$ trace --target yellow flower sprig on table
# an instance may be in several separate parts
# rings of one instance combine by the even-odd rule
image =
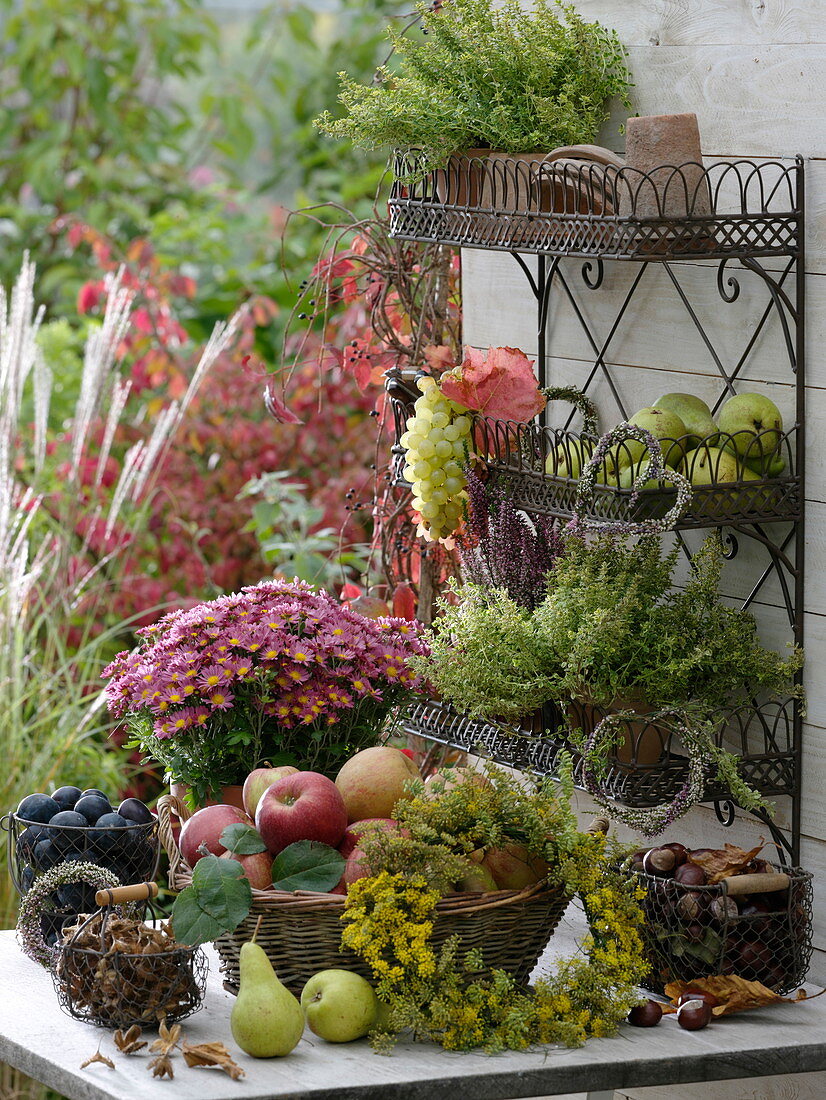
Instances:
[[[612,844],[604,835],[579,832],[569,805],[570,783],[568,775],[554,794],[545,780],[532,790],[514,778],[488,768],[491,788],[481,788],[470,779],[436,801],[416,797],[399,812],[412,836],[377,840],[370,854],[374,874],[351,885],[347,896],[342,943],[370,964],[380,997],[388,1007],[388,1032],[374,1037],[381,1050],[392,1044],[390,1033],[408,1028],[450,1050],[468,1050],[479,1047],[491,1052],[549,1043],[579,1046],[589,1038],[611,1035],[640,997],[637,986],[647,970],[640,932],[643,918],[638,887],[618,870]],[[462,954],[456,936],[437,949],[430,940],[446,868],[451,866],[449,850],[466,853],[484,844],[488,835],[500,840],[510,835],[526,838],[532,851],[550,862],[549,878],[581,897],[591,928],[580,953],[561,961],[531,989],[522,989],[506,971],[494,970],[486,977],[475,976],[484,967],[478,951]],[[419,865],[411,874],[401,869],[402,847]],[[432,835],[434,858],[430,867],[424,859],[426,835]],[[552,818],[558,831],[538,835]],[[449,831],[451,815],[457,828],[452,836]]]

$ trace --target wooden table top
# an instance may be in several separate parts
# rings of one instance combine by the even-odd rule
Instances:
[[[184,1036],[192,1043],[222,1040],[247,1074],[239,1082],[216,1070],[187,1068],[179,1054],[174,1058],[175,1079],[155,1080],[146,1069],[151,1056],[145,1050],[130,1057],[117,1052],[109,1032],[72,1019],[60,1009],[49,973],[22,955],[12,930],[0,935],[0,1059],[74,1100],[155,1100],[197,1097],[203,1100],[383,1100],[494,1100],[661,1085],[826,1070],[826,996],[808,1003],[775,1006],[716,1021],[700,1032],[683,1032],[670,1016],[654,1029],[623,1027],[616,1038],[589,1041],[581,1050],[550,1047],[529,1052],[495,1055],[448,1053],[428,1043],[400,1042],[391,1056],[374,1055],[366,1041],[329,1045],[308,1031],[293,1053],[283,1059],[255,1060],[237,1050],[228,1025],[233,999],[222,987],[216,959],[210,947],[210,974],[204,1008],[183,1023]],[[572,912],[552,940],[546,957],[569,952],[582,926]],[[99,1044],[117,1068],[96,1064],[82,1070],[79,1064],[95,1052]]]

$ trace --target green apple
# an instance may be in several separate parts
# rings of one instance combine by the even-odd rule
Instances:
[[[663,395],[655,403],[653,407],[666,410],[675,413],[682,421],[695,446],[703,440],[713,436],[717,433],[718,428],[713,419],[708,405],[700,398],[690,394],[676,392]]]
[[[314,975],[304,986],[300,1000],[308,1025],[315,1034],[329,1042],[349,1042],[363,1037],[377,1025],[380,1013],[380,1005],[375,993],[369,982],[358,974],[342,969],[326,969]]]
[[[701,446],[686,456],[681,467],[681,472],[690,479],[692,486],[699,487],[712,485],[723,482],[735,482],[741,479],[741,464],[736,456],[721,448],[706,446]]]
[[[629,423],[646,430],[659,440],[679,440],[688,434],[682,419],[677,415],[669,410],[652,407],[647,407],[640,410],[630,418]],[[621,468],[637,463],[648,451],[644,444],[634,439],[629,439],[618,446],[618,463]],[[674,443],[663,448],[663,458],[666,464],[673,465],[683,457],[684,447],[682,443]]]
[[[582,468],[592,455],[595,444],[589,440],[572,438],[561,444],[546,457],[545,472],[553,476],[575,479],[579,478]]]
[[[731,435],[734,446],[739,455],[746,459],[759,460],[765,456],[773,455],[779,449],[783,427],[782,417],[776,405],[767,396],[756,393],[742,393],[732,397],[721,408],[718,419],[720,431]]]

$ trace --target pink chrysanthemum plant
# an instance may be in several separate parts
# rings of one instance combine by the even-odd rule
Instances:
[[[371,620],[343,606],[328,593],[296,580],[292,582],[269,581],[182,611],[174,611],[139,632],[140,642],[134,651],[119,653],[104,672],[109,711],[129,724],[136,748],[165,767],[171,780],[188,784],[195,803],[243,778],[263,761],[319,771],[333,777],[349,755],[376,742],[388,715],[419,686],[407,659],[428,652],[417,623],[395,618]]]

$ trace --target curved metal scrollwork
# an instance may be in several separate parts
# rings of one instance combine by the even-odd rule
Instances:
[[[722,549],[722,555],[724,559],[729,561],[736,557],[739,550],[739,544],[735,535],[726,529],[721,529],[720,534],[720,538]]]
[[[735,805],[729,800],[723,801],[714,801],[714,807],[715,813],[718,820],[723,826],[727,828],[732,826],[735,820]]]
[[[587,259],[582,265],[581,272],[583,281],[587,288],[591,290],[596,290],[600,288],[603,282],[604,276],[604,264],[602,258],[597,258],[595,262]]]
[[[716,280],[718,292],[723,301],[727,303],[732,303],[738,299],[741,291],[741,286],[739,281],[734,275],[730,274],[725,279],[726,269],[730,259],[728,256],[722,260],[718,267]]]

